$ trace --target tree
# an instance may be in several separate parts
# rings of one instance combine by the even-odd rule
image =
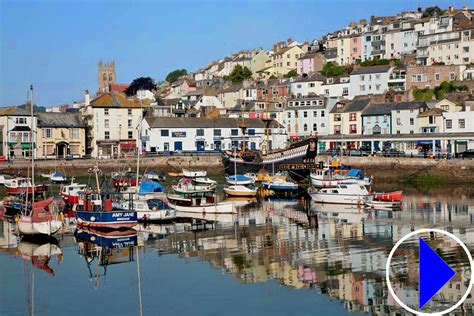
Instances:
[[[136,94],[138,90],[149,90],[151,91],[156,89],[156,85],[153,79],[149,77],[140,77],[135,79],[134,79],[127,89],[125,90],[125,94],[128,96],[132,96]]]
[[[435,7],[427,7],[424,11],[422,15],[422,18],[428,17],[439,16],[443,14],[444,12],[442,9],[437,6],[433,6]]]
[[[339,66],[336,64],[332,62],[329,62],[325,64],[321,72],[322,75],[328,77],[339,76],[343,74],[345,69],[344,66]]]
[[[172,83],[177,81],[181,76],[186,75],[187,75],[187,70],[185,69],[176,69],[168,74],[165,79],[168,83]]]
[[[294,70],[290,70],[285,76],[285,78],[291,78],[296,77],[298,76],[297,71],[293,69]]]
[[[272,80],[277,79],[277,77],[273,74],[267,79]]]
[[[237,84],[252,78],[252,73],[250,69],[246,67],[243,67],[239,64],[237,64],[229,75],[224,77],[225,80],[230,81],[234,84]]]

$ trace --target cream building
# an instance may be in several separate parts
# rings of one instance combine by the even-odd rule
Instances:
[[[292,46],[281,49],[277,52],[271,56],[271,60],[273,68],[274,75],[281,76],[287,74],[291,70],[295,70],[297,67],[297,62],[298,58],[304,55],[305,51],[298,46]]]
[[[80,113],[37,113],[37,147],[36,154],[38,158],[64,158],[69,157],[79,158],[84,156],[86,152],[86,125],[82,118]]]
[[[270,58],[266,52],[262,49],[252,58],[250,68],[252,72],[252,74],[256,74],[259,71],[265,68],[266,68],[266,63],[271,60],[270,59]]]
[[[105,93],[92,100],[89,105],[87,101],[83,114],[87,120],[88,130],[87,140],[89,147],[87,151],[92,157],[99,158],[107,158],[133,155],[137,146],[138,130],[139,124],[143,114],[143,110],[139,102],[128,99],[122,95]],[[88,96],[86,94],[86,101]]]

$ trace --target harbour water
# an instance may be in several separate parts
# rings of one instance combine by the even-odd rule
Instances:
[[[118,235],[89,231],[77,230],[72,219],[68,230],[53,240],[19,240],[12,233],[13,225],[5,221],[0,222],[0,315],[193,315],[313,315],[406,314],[389,294],[385,281],[385,266],[388,255],[396,241],[414,229],[436,227],[452,232],[466,243],[471,252],[474,248],[474,194],[471,188],[459,187],[448,190],[444,188],[406,189],[402,211],[374,211],[334,205],[312,205],[302,200],[266,200],[248,204],[238,201],[239,213],[235,215],[209,215],[193,221],[183,220],[167,224],[140,225],[136,231],[126,231]],[[453,280],[451,285],[444,288],[442,298],[454,302],[463,291],[464,283]],[[472,314],[472,296],[457,310],[462,314]],[[416,286],[400,289],[404,297],[417,299]],[[446,256],[456,256],[447,250]]]

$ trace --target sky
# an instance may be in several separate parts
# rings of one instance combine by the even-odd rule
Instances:
[[[300,0],[296,1],[268,0],[219,1],[215,0],[170,0],[166,1],[124,0],[0,0],[0,107],[26,103],[28,85],[33,84],[35,89],[34,100],[36,104],[48,107],[63,104],[70,104],[83,98],[84,90],[97,91],[97,62],[115,60],[118,83],[129,83],[135,78],[146,75],[161,81],[172,69],[183,68],[192,71],[204,66],[211,61],[221,58],[235,51],[262,47],[268,49],[276,42],[292,38],[300,42],[309,41],[345,26],[351,21],[358,21],[362,18],[369,19],[371,15],[391,15],[403,10],[416,10],[416,8],[437,5],[445,9],[450,5],[457,7],[473,4],[472,0],[405,0],[401,1],[373,0]]]

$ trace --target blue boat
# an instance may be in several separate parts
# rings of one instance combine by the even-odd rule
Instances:
[[[129,211],[121,210],[113,210],[112,195],[104,193],[100,194],[92,193],[88,193],[80,195],[78,203],[74,206],[73,210],[79,226],[88,227],[118,229],[134,227],[138,223],[137,216],[137,212],[128,210]]]
[[[239,174],[235,175],[227,176],[226,179],[227,182],[232,185],[247,185],[254,184],[255,182],[255,178],[249,176]]]
[[[263,182],[262,185],[265,189],[268,189],[276,191],[293,191],[298,190],[298,185],[295,183],[283,180],[284,179],[274,179],[274,180]]]
[[[165,193],[166,191],[164,187],[161,183],[154,181],[150,181],[142,180],[139,189],[139,194],[144,194],[161,192]]]
[[[99,231],[97,230],[79,229],[74,232],[74,237],[79,241],[83,241],[91,243],[100,246],[110,248],[119,248],[132,247],[138,245],[138,236],[136,230],[129,230],[117,232],[118,231],[108,232]]]

